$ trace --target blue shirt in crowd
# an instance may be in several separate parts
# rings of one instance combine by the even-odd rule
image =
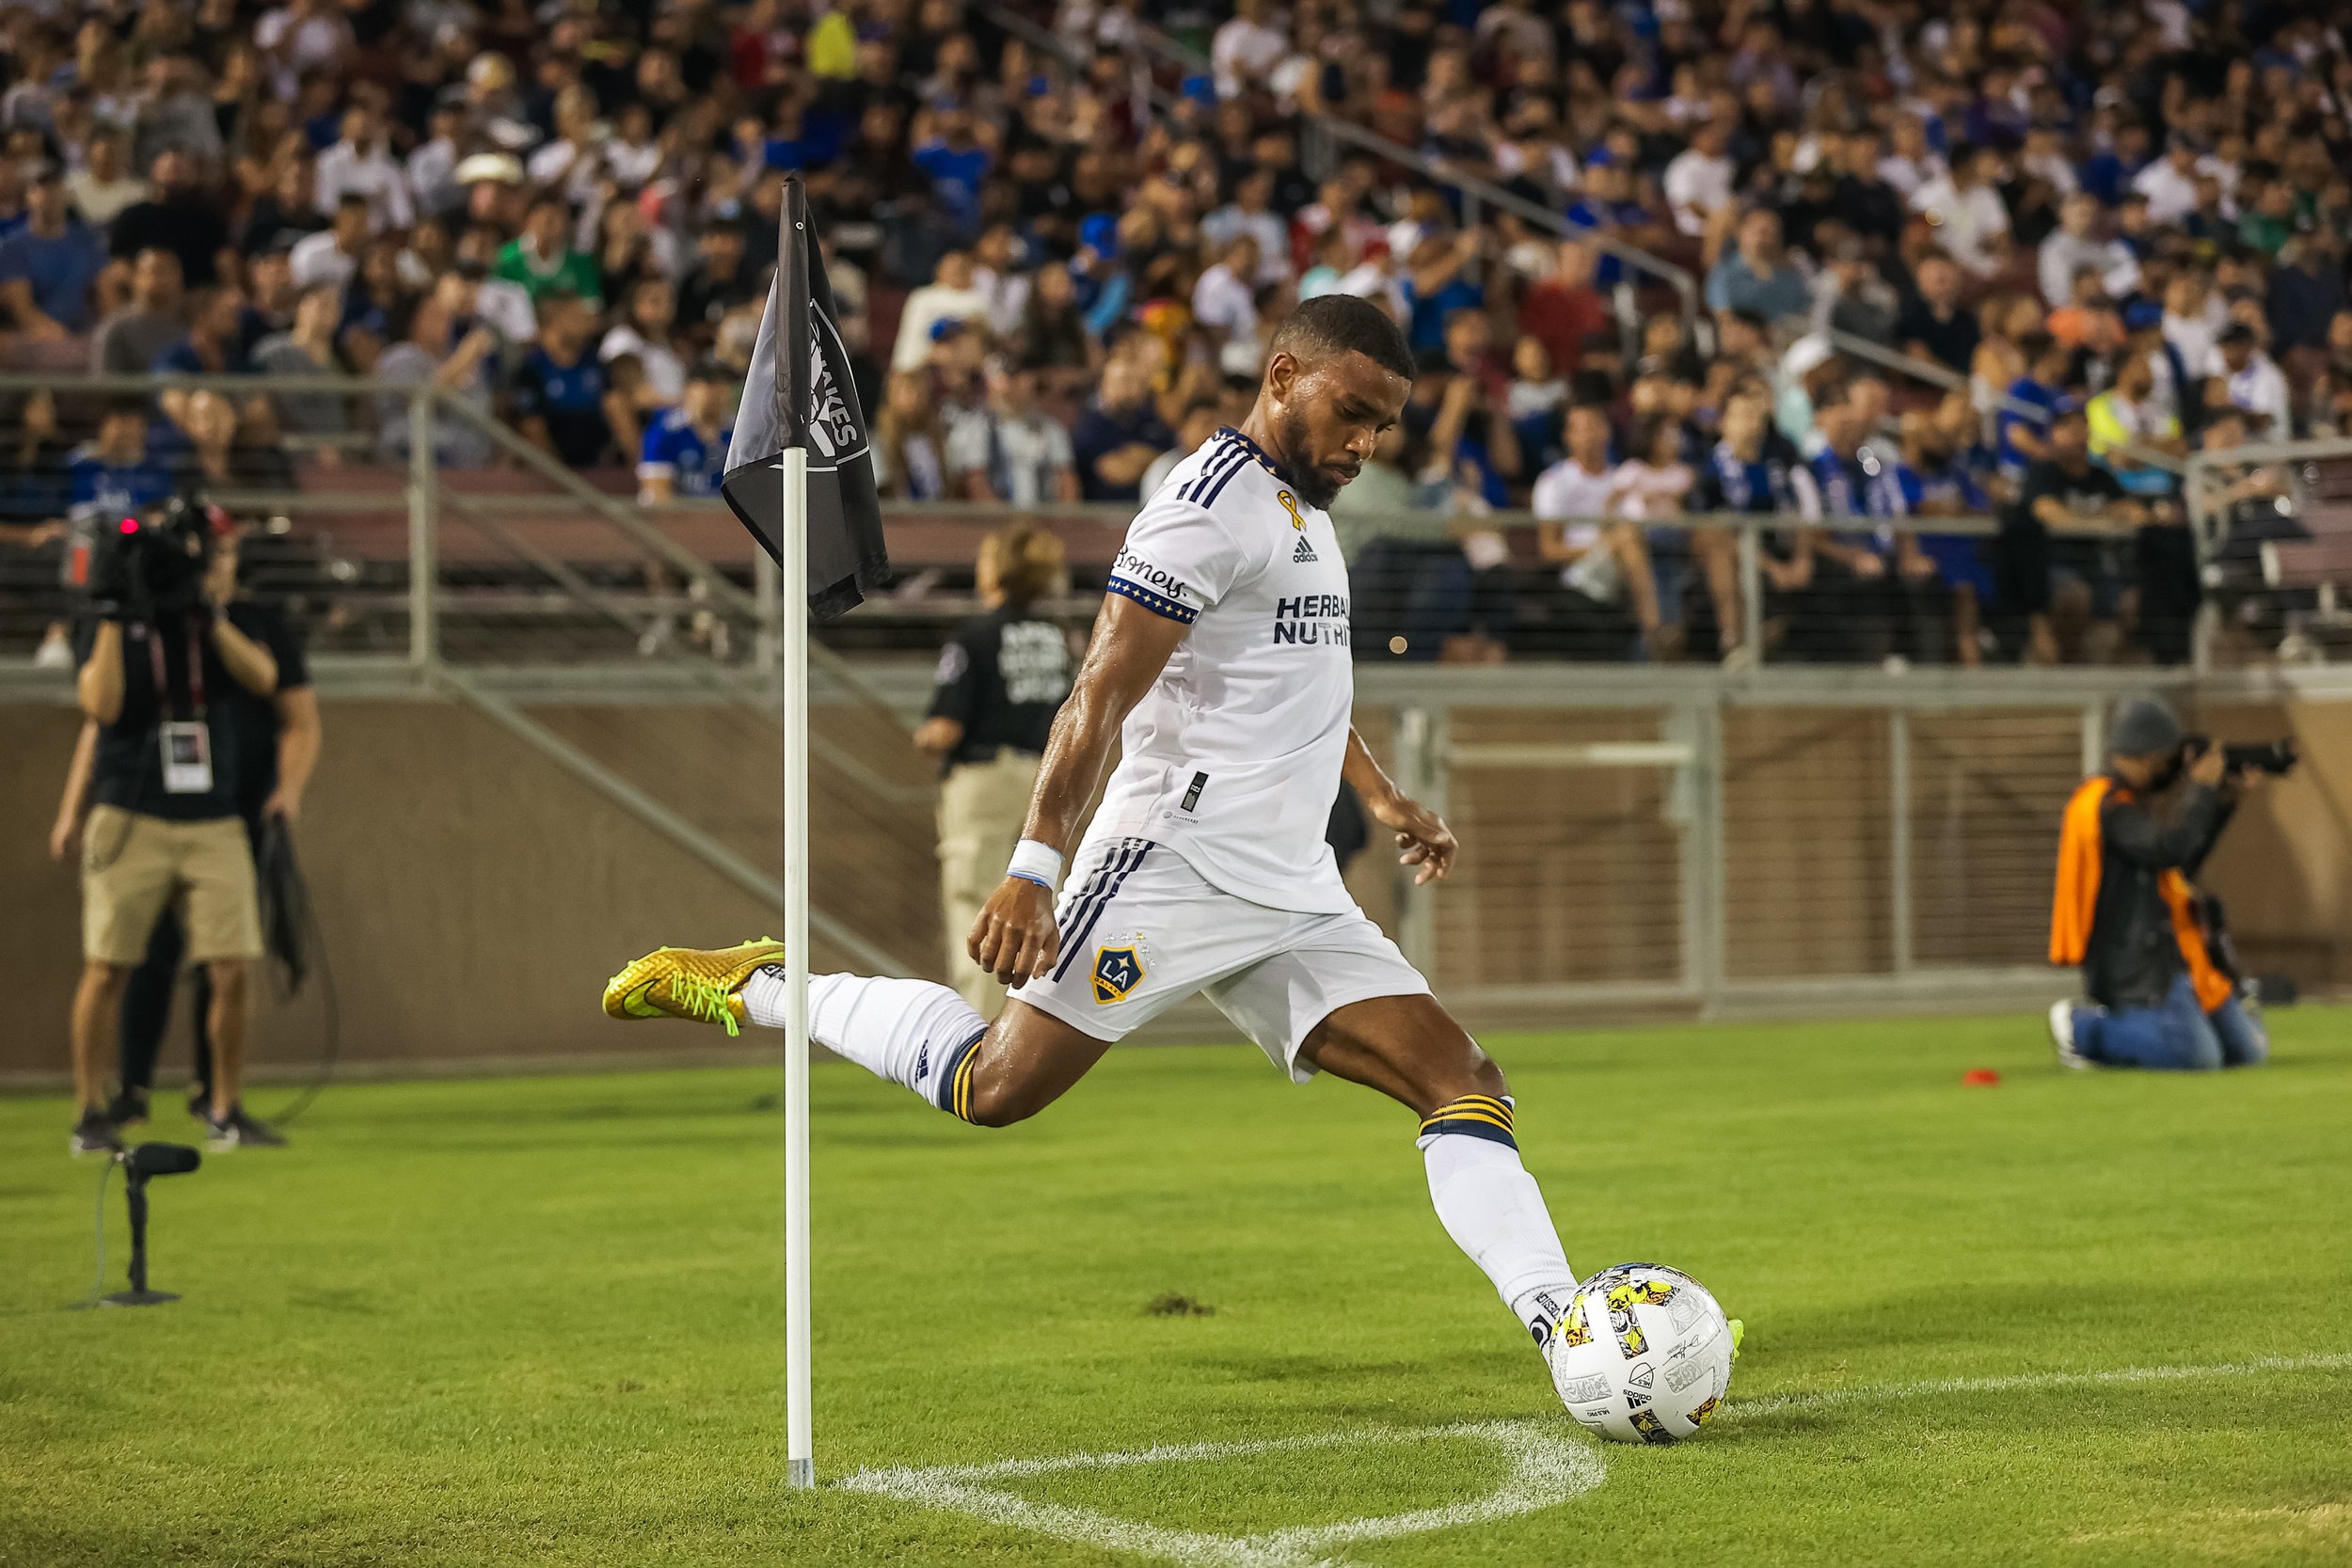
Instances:
[[[103,236],[87,225],[69,221],[62,234],[43,237],[26,227],[0,241],[0,281],[27,280],[35,307],[71,332],[81,333],[91,325],[90,290],[106,261]]]
[[[2017,378],[2007,389],[2007,400],[2043,411],[2033,419],[2003,407],[1996,415],[1997,461],[2002,471],[2014,477],[2022,474],[2029,459],[2014,446],[2012,436],[2017,425],[2031,423],[2036,435],[2047,435],[2062,396],[2058,388],[2045,386],[2028,375]]]
[[[640,479],[667,475],[672,481],[674,495],[679,498],[703,498],[718,495],[732,432],[724,429],[709,439],[695,428],[682,408],[662,409],[646,426],[641,448]]]
[[[127,516],[172,494],[173,483],[170,471],[146,455],[125,465],[111,462],[91,447],[78,448],[67,461],[71,505],[92,505],[102,516]]]

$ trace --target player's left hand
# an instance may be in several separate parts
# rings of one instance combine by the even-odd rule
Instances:
[[[1399,793],[1382,799],[1366,802],[1368,811],[1375,820],[1393,831],[1401,864],[1419,867],[1415,879],[1416,887],[1447,876],[1459,847],[1454,834],[1436,813]]]

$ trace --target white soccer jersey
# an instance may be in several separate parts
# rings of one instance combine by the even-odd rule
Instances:
[[[1275,909],[1332,914],[1355,909],[1324,837],[1343,763],[1353,696],[1347,573],[1328,515],[1306,503],[1254,442],[1229,427],[1176,466],[1136,515],[1112,570],[1107,590],[1192,628],[1124,724],[1122,755],[1085,842],[1131,837],[1168,846],[1221,891]]]

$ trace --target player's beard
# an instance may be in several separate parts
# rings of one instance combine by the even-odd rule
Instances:
[[[1346,481],[1334,481],[1327,472],[1307,460],[1303,454],[1311,450],[1303,414],[1295,408],[1281,410],[1275,418],[1273,433],[1280,449],[1275,454],[1286,469],[1299,499],[1317,510],[1328,509]]]

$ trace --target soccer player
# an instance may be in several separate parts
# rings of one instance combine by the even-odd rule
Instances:
[[[1448,873],[1457,843],[1439,816],[1398,792],[1353,728],[1348,578],[1327,508],[1402,414],[1415,368],[1404,336],[1380,309],[1355,296],[1329,294],[1305,302],[1279,327],[1252,412],[1176,466],[1141,508],[1115,562],[1104,610],[1072,693],[1053,724],[1019,846],[968,936],[975,961],[1015,990],[993,1022],[945,984],[832,974],[811,979],[810,1032],[821,1044],[969,1123],[1001,1127],[1038,1114],[1075,1084],[1117,1039],[1186,997],[1202,991],[1296,1082],[1325,1070],[1389,1095],[1414,1113],[1435,1208],[1445,1227],[1544,1348],[1577,1281],[1514,1138],[1515,1106],[1502,1071],[1433,998],[1426,982],[1349,895],[1323,836],[1330,803],[1343,777],[1423,883]],[[628,965],[605,989],[607,1014],[781,1026],[786,1004],[778,942],[756,942],[713,952],[664,947]],[[1122,757],[1083,837],[1080,819],[1117,740]]]

